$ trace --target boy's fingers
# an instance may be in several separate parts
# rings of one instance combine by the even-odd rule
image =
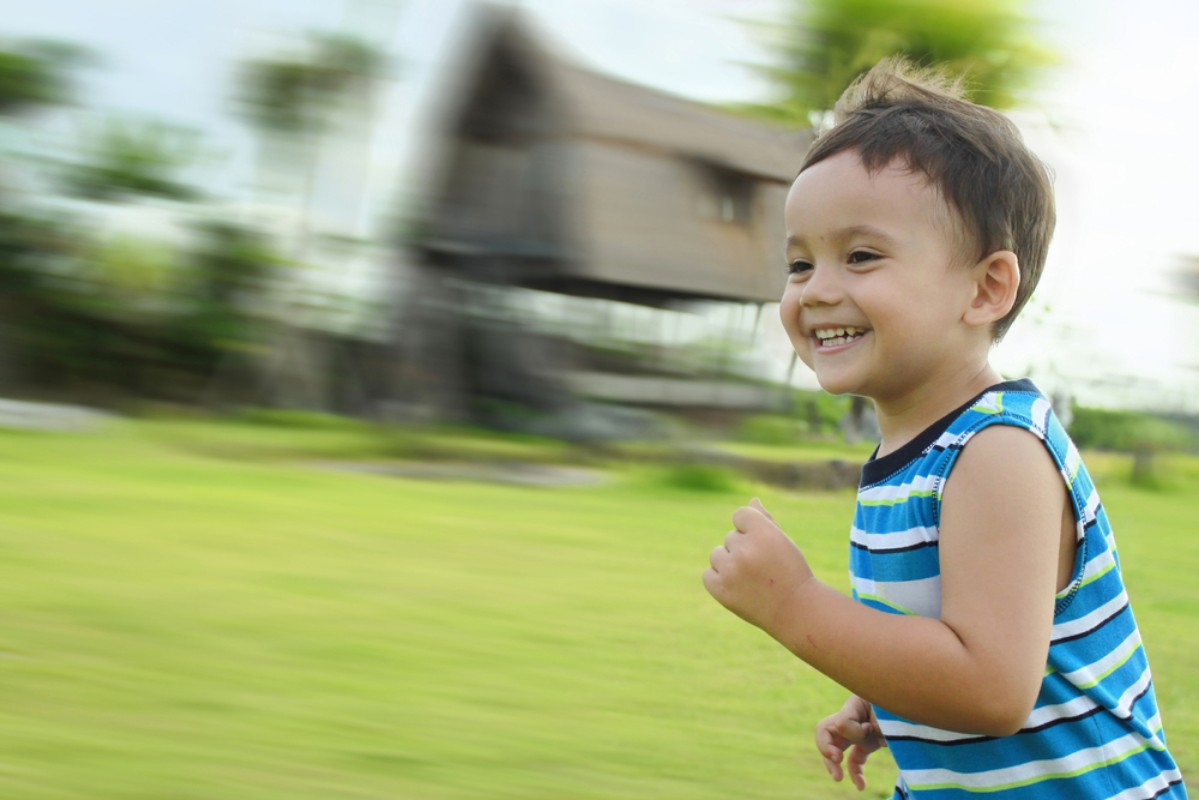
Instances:
[[[846,718],[839,721],[835,728],[836,732],[849,741],[855,743],[859,743],[864,741],[870,736],[872,729],[870,725],[853,719]]]
[[[761,522],[763,514],[755,508],[748,506],[744,506],[737,509],[733,515],[733,522],[737,531],[746,532],[750,525]]]
[[[864,766],[873,748],[867,748],[860,745],[856,745],[850,749],[846,762],[846,768],[853,783],[858,790],[863,790],[866,785]]]
[[[775,521],[772,515],[765,508],[759,498],[755,497],[750,501],[751,506],[755,508],[764,515],[767,519],[773,523]]]

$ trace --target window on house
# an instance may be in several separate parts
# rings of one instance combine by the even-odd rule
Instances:
[[[701,217],[733,224],[747,224],[751,221],[754,190],[754,183],[748,177],[725,170],[708,167],[706,180],[698,204],[698,210]]]

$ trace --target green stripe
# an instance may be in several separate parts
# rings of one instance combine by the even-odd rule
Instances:
[[[855,597],[861,601],[870,600],[909,616],[919,616],[915,612],[878,595],[872,594],[857,594],[855,591]]]
[[[1078,584],[1077,590],[1081,590],[1082,588],[1099,579],[1115,568],[1116,565],[1114,559],[1103,570],[1088,577]],[[1073,584],[1055,595],[1055,599],[1060,599],[1065,597],[1074,589]]]
[[[1118,669],[1143,647],[1142,643],[1138,642],[1138,644],[1116,663],[1090,683],[1077,685],[1079,689],[1088,689],[1098,685],[1104,679]]]
[[[1072,771],[1059,773],[1039,775],[1006,784],[979,788],[951,782],[936,784],[909,784],[910,788],[916,790],[927,790],[958,789],[974,793],[990,793],[1025,787],[1045,781],[1077,777],[1093,770],[1107,767],[1123,761],[1149,749],[1162,749],[1153,747],[1151,743],[1146,743],[1117,757],[1089,764]]]
[[[1080,589],[1099,579],[1114,569],[1116,564],[1113,556],[1113,560],[1101,571],[1085,579],[1079,586]]]
[[[865,506],[875,507],[886,506],[892,506],[904,503],[913,498],[925,498],[938,496],[936,490],[920,490],[910,492],[906,495],[892,499],[884,500],[860,501],[858,505]]]
[[[984,414],[995,415],[1001,413],[1001,409],[993,409],[985,406],[978,405],[971,407],[971,411]]]

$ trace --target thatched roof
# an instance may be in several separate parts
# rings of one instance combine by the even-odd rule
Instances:
[[[758,302],[778,299],[784,282],[782,212],[784,196],[812,139],[810,132],[783,129],[676,96],[583,69],[552,53],[519,13],[485,6],[479,8],[457,106],[455,136],[467,135],[466,120],[488,115],[488,104],[496,104],[494,115],[511,115],[521,141],[553,141],[569,148],[569,166],[554,179],[562,184],[554,196],[553,222],[562,229],[552,248],[529,244],[527,232],[514,227],[510,237],[496,236],[493,224],[486,240],[463,229],[461,213],[452,239],[473,241],[441,242],[446,249],[491,256],[489,269],[496,269],[497,257],[506,258],[514,281],[547,289],[655,304],[694,298]],[[721,191],[744,199],[736,221],[699,207],[722,203]],[[516,113],[497,99],[505,85],[537,97]],[[531,267],[527,255],[540,252],[542,261]]]
[[[572,131],[580,135],[654,147],[702,159],[751,175],[789,184],[793,179],[812,139],[811,131],[780,128],[694,101],[589,71],[564,62],[557,62],[547,74],[571,111]]]

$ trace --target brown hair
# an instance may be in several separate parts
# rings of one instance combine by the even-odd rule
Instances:
[[[856,151],[866,169],[874,173],[901,159],[911,170],[924,173],[961,220],[972,261],[999,250],[1014,251],[1020,266],[1020,283],[1012,310],[993,325],[993,339],[1001,339],[1039,282],[1056,221],[1052,181],[1047,167],[1027,149],[1016,126],[1000,112],[963,100],[960,79],[955,81],[933,70],[916,70],[902,58],[888,58],[848,86],[834,108],[834,126],[818,138],[805,157],[801,170],[846,150]]]

